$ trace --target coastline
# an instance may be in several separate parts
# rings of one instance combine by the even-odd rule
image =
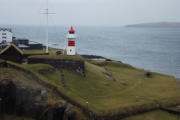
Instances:
[[[111,61],[121,62],[119,63],[124,63],[124,62],[117,60],[115,60],[108,58],[98,55],[86,54],[80,54],[80,56],[81,56],[88,59],[97,60]],[[175,77],[177,80],[180,80],[180,78],[173,76],[175,75],[164,73],[156,72],[156,73],[168,75]],[[147,70],[151,72],[155,72],[156,71],[151,71],[147,69],[144,70]],[[137,68],[139,69],[143,69],[145,68]],[[130,63],[125,63],[128,64]],[[133,66],[133,65],[132,64],[132,66]]]

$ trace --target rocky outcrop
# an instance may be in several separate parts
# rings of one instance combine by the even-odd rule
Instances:
[[[90,59],[105,59],[106,61],[107,58],[101,56],[93,55],[81,55],[82,57]]]
[[[60,103],[59,104],[51,105],[43,104],[43,101],[45,101],[47,97],[46,92],[48,91],[37,89],[35,89],[20,87],[14,83],[10,80],[4,80],[0,82],[0,113],[1,115],[6,113],[7,114],[16,114],[17,116],[28,117],[35,118],[33,119],[40,120],[77,120],[77,118],[72,119],[68,119],[68,118],[72,118],[72,116],[68,116],[68,112],[69,108],[64,104]],[[39,100],[35,99],[38,97],[42,98]]]

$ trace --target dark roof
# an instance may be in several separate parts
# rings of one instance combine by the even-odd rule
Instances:
[[[11,32],[13,31],[9,28],[0,28],[0,31],[7,31]]]
[[[13,40],[22,41],[29,41],[29,39],[25,38],[16,38]]]
[[[21,55],[23,55],[23,51],[20,50],[17,46],[12,43],[6,47],[2,50],[0,51],[0,55],[10,48],[10,47],[14,47]]]

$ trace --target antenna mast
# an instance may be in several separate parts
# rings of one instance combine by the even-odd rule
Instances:
[[[49,38],[48,33],[49,35],[48,30],[48,17],[49,13],[48,4],[48,0],[45,2],[47,2],[46,15],[46,53],[49,53],[48,48],[48,41],[49,43],[48,36]]]
[[[48,23],[49,14],[56,14],[54,13],[49,13],[49,8],[47,7],[49,7],[48,3],[49,5],[48,0],[46,0],[46,8],[47,6],[46,10],[45,8],[46,12],[42,14],[46,14],[46,53],[49,53],[48,46],[49,40],[49,36]]]

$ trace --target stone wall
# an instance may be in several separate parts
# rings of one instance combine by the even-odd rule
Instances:
[[[79,61],[73,60],[64,60],[66,59],[61,60],[49,59],[29,58],[28,60],[28,64],[34,64],[38,63],[49,64],[55,67],[55,68],[66,69],[76,71],[78,73],[79,73],[85,77],[86,76],[85,69],[85,64],[83,60],[77,60]]]

